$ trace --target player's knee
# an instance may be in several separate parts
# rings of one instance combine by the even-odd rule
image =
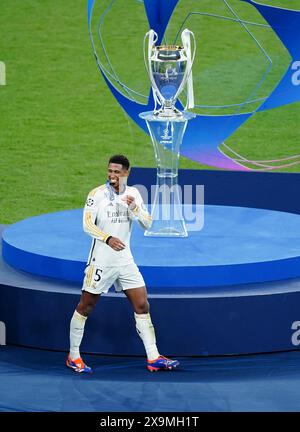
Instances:
[[[147,300],[142,300],[144,301],[140,301],[135,304],[135,312],[138,314],[145,314],[149,313],[149,304]]]
[[[90,314],[93,310],[95,307],[95,303],[93,302],[80,302],[77,307],[76,309],[78,313],[86,317],[90,315]]]

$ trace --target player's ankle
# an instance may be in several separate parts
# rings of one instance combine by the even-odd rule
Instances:
[[[70,351],[69,354],[69,358],[73,361],[79,358],[81,358],[80,353]]]

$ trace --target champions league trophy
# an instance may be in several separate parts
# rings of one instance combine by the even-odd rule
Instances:
[[[182,46],[172,45],[154,45],[158,38],[156,33],[152,30],[147,33],[144,40],[144,50],[145,64],[150,78],[155,104],[154,111],[140,113],[140,117],[145,120],[152,140],[157,166],[157,182],[155,196],[152,204],[151,214],[153,221],[151,228],[145,232],[145,236],[162,237],[187,237],[187,232],[182,212],[182,206],[180,189],[178,185],[178,167],[180,152],[180,148],[188,121],[196,115],[185,110],[194,107],[194,102],[192,76],[192,66],[195,54],[195,43],[194,34],[186,28],[182,33]],[[187,88],[187,103],[183,112],[175,107],[176,101],[186,84]],[[145,43],[148,36],[148,55],[146,60]],[[194,43],[193,55],[191,45],[191,36]]]

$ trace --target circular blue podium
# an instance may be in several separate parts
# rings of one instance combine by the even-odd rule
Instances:
[[[194,293],[203,287],[211,287],[282,280],[300,276],[300,216],[289,213],[251,208],[207,205],[204,210],[195,207],[194,211],[204,212],[204,221],[202,229],[198,231],[189,231],[189,238],[147,238],[138,224],[134,224],[131,244],[132,252],[150,291],[172,290],[179,291],[189,288]],[[18,222],[6,229],[3,234],[3,256],[5,261],[13,267],[34,274],[74,282],[82,282],[85,267],[91,242],[91,238],[82,231],[82,209],[42,215]]]
[[[132,236],[132,252],[145,280],[148,288],[152,319],[155,325],[159,348],[164,355],[194,356],[255,353],[297,349],[298,345],[295,336],[299,317],[300,285],[300,215],[284,212],[243,207],[206,205],[204,211],[204,223],[201,231],[189,231],[189,238],[146,238],[138,224],[134,224]],[[68,350],[69,320],[79,300],[81,285],[91,240],[82,230],[82,210],[73,210],[38,216],[18,222],[4,230],[2,236],[2,279],[0,293],[0,319],[6,323],[8,342],[16,344],[58,350]],[[124,294],[116,294],[112,288],[108,294],[102,296],[95,310],[88,320],[82,350],[87,352],[124,355],[144,355],[144,348],[136,334],[132,310]],[[195,206],[194,211],[204,210]]]

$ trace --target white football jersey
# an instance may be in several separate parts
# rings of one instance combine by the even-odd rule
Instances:
[[[88,195],[84,209],[83,216],[83,227],[84,231],[93,237],[87,265],[92,265],[114,267],[125,265],[133,262],[133,257],[130,248],[130,239],[133,220],[138,220],[144,229],[151,226],[152,220],[144,204],[141,196],[138,190],[134,187],[126,186],[123,193],[117,194],[113,188],[107,183],[92,190]],[[109,236],[117,237],[125,244],[125,248],[120,251],[116,251],[105,243]],[[136,206],[132,211],[123,199],[127,194],[135,198]]]

